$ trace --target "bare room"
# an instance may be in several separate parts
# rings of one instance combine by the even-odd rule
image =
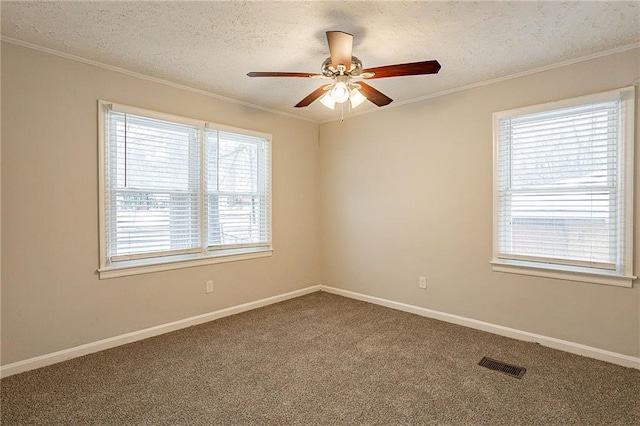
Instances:
[[[631,1],[1,1],[0,282],[0,423],[8,425],[37,424],[199,424],[640,425],[640,173],[639,166],[640,3]]]

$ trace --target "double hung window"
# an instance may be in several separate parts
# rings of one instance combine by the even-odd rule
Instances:
[[[270,135],[100,101],[100,174],[101,256],[100,277],[104,278],[271,255],[270,210]]]
[[[496,113],[494,119],[494,270],[624,286],[631,286],[632,277],[633,169],[634,87],[564,101]]]

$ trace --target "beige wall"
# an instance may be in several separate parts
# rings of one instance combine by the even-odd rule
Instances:
[[[491,113],[497,111],[639,83],[640,54],[637,50],[482,87],[320,126],[320,146],[317,125],[227,102],[3,43],[2,48],[2,329],[2,365],[317,284],[324,284],[567,340],[633,356],[640,356],[640,290],[521,276],[491,272]],[[97,132],[97,98],[273,134],[274,257],[269,258],[98,281]],[[640,264],[640,208],[636,202],[636,265]],[[429,290],[418,290],[417,276],[428,276]],[[204,281],[214,279],[215,292],[205,296]],[[636,200],[640,189],[640,173],[636,173]]]
[[[133,331],[319,284],[319,261],[317,203],[318,125],[269,113],[4,43],[2,47],[2,281],[2,365]],[[120,103],[269,133],[273,134],[273,227],[274,255],[268,258],[99,281],[95,272],[98,265],[97,99],[104,99]],[[215,291],[207,296],[203,290],[207,279],[214,279]]]
[[[323,125],[320,130],[320,180],[322,279],[323,284],[579,343],[632,356],[640,356],[640,289],[636,283],[632,289],[492,272],[489,262],[492,255],[492,112],[638,84],[640,75],[640,49],[622,53],[436,98]],[[640,174],[636,171],[635,263],[637,274],[640,257]],[[417,285],[420,274],[428,276],[428,291],[420,290]],[[640,164],[640,148],[636,147],[636,164]]]

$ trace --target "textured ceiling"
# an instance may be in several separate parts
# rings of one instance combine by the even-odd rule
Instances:
[[[628,2],[348,2],[221,2],[217,1],[121,2],[57,2],[1,1],[2,34],[5,38],[22,41],[216,94],[266,108],[323,122],[339,118],[340,112],[327,110],[318,101],[305,108],[297,109],[292,106],[324,82],[319,80],[298,78],[248,78],[248,71],[284,71],[317,72],[328,53],[325,30],[340,30],[354,34],[354,55],[361,59],[365,68],[391,64],[436,59],[443,65],[439,74],[373,80],[369,83],[395,100],[396,104],[429,95],[634,44],[640,40],[640,2]],[[378,108],[368,102],[357,108],[359,112]]]

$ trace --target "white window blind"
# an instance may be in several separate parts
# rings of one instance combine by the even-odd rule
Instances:
[[[191,126],[113,111],[108,111],[109,187],[107,202],[107,213],[109,225],[108,241],[111,260],[115,261],[127,259],[194,252],[200,251],[200,232],[198,220],[199,190],[200,181],[199,172],[199,130]]]
[[[628,177],[633,163],[624,157],[633,148],[627,137],[629,115],[625,111],[629,104],[622,101],[622,93],[616,91],[614,96],[609,92],[603,96],[590,98],[588,102],[565,102],[568,106],[559,107],[555,105],[533,107],[531,112],[521,110],[499,113],[495,121],[496,149],[496,167],[495,255],[497,261],[523,261],[552,268],[556,265],[574,267],[622,275],[631,275],[631,216],[632,193]]]
[[[246,255],[257,250],[270,250],[270,136],[263,134],[101,101],[101,149],[103,161],[101,168],[101,185],[104,200],[101,204],[101,270],[159,263],[228,256]]]

